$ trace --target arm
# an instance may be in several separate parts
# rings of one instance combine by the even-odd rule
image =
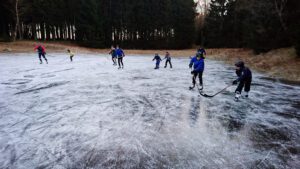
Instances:
[[[192,58],[189,65],[189,68],[192,68],[193,64],[194,60],[193,62],[193,58]]]
[[[41,46],[43,51],[43,53],[47,54],[46,53],[46,50],[44,46]]]
[[[236,84],[241,81],[245,79],[246,77],[246,75],[244,71],[245,70],[241,71],[237,70],[236,73],[238,77],[237,79],[233,81],[233,84]]]
[[[121,48],[122,56],[123,57],[125,57],[125,54],[123,50]]]

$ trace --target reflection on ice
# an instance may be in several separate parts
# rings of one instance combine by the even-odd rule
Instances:
[[[69,63],[68,57],[58,54],[50,60],[49,65],[39,65],[34,55],[20,54],[16,59],[12,56],[0,55],[0,114],[0,168],[133,168],[278,168],[297,168],[300,164],[300,141],[299,86],[284,84],[269,79],[262,75],[254,73],[254,83],[249,99],[244,98],[239,102],[234,102],[232,92],[235,88],[230,88],[221,94],[212,99],[199,97],[197,90],[193,91],[188,90],[191,80],[187,59],[173,59],[174,69],[153,70],[153,64],[150,57],[125,57],[125,70],[117,70],[105,56],[84,55],[78,55],[75,62]],[[225,87],[234,78],[234,73],[231,68],[219,62],[207,60],[204,76],[204,84],[206,93],[213,93]]]

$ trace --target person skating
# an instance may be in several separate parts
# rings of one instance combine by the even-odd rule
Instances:
[[[70,51],[72,50],[68,49],[67,51],[70,56],[70,61],[73,62],[74,53]]]
[[[203,57],[205,60],[206,56],[206,52],[204,48],[202,47],[201,47],[197,50],[197,54],[200,54],[202,58]]]
[[[162,61],[160,56],[157,54],[156,53],[153,59],[153,61],[156,60],[156,65],[154,69],[159,69],[160,62]]]
[[[33,49],[38,52],[39,60],[40,60],[40,64],[44,63],[42,62],[42,58],[40,57],[44,56],[43,57],[47,64],[48,64],[48,61],[45,55],[46,55],[46,51],[44,46],[40,45],[35,45],[37,46]]]
[[[169,53],[170,52],[166,52],[165,58],[163,59],[166,59],[165,66],[164,68],[167,68],[167,65],[169,62],[171,70],[172,68],[171,57]]]
[[[190,87],[190,90],[194,89],[194,88],[196,84],[196,80],[198,75],[200,86],[201,86],[200,90],[203,90],[203,82],[202,77],[205,65],[204,63],[204,59],[203,55],[202,55],[198,53],[197,54],[197,55],[191,59],[189,66],[191,69],[194,65],[194,70],[190,73],[193,75],[193,79],[192,80],[193,86]]]
[[[113,45],[112,47],[111,45],[111,51],[109,53],[112,57],[113,65],[117,66],[115,65],[117,65],[117,60],[116,62],[117,56],[116,50]]]
[[[252,73],[250,69],[246,67],[243,61],[239,61],[235,63],[236,69],[236,74],[238,77],[238,79],[234,80],[233,83],[234,85],[238,84],[238,86],[235,91],[236,95],[235,94],[235,99],[237,102],[240,97],[243,89],[244,88],[245,93],[246,91],[245,97],[248,97],[251,86],[252,78]]]
[[[121,48],[120,49],[118,45],[117,44],[116,50],[116,54],[118,58],[118,62],[119,68],[117,69],[121,69],[122,68],[123,70],[124,66],[123,61],[123,57],[125,57],[125,54]]]

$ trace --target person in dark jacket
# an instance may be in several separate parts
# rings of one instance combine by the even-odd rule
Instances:
[[[153,69],[159,69],[160,62],[162,61],[160,56],[157,54],[155,54],[155,58],[154,56],[153,61],[156,60],[156,67]]]
[[[246,95],[244,96],[248,97],[251,86],[252,78],[252,73],[250,69],[246,67],[243,61],[239,61],[235,63],[236,69],[236,74],[238,77],[237,79],[233,81],[234,86],[235,85],[238,84],[238,86],[235,91],[236,94],[235,99],[238,100],[240,98],[243,88],[246,93]]]
[[[172,68],[171,57],[169,53],[170,52],[166,52],[165,58],[163,59],[166,59],[165,66],[164,68],[167,68],[167,65],[169,62],[171,70]]]
[[[204,57],[201,54],[197,53],[197,55],[191,59],[189,66],[191,69],[194,65],[194,70],[190,73],[194,76],[193,77],[192,81],[193,85],[190,89],[191,90],[195,87],[196,83],[197,76],[199,77],[199,81],[201,88],[200,88],[202,91],[203,87],[203,81],[202,77],[205,65],[204,61]]]
[[[125,54],[121,48],[120,49],[118,45],[117,44],[116,51],[116,56],[117,54],[119,68],[117,69],[121,69],[122,68],[123,70],[124,66],[123,61],[123,57],[125,57]]]
[[[109,53],[112,57],[113,65],[115,65],[116,67],[117,63],[116,61],[117,57],[117,53],[115,48],[113,47],[115,46],[111,46],[111,51]]]
[[[40,60],[40,64],[42,64],[42,61],[41,56],[43,56],[43,57],[47,64],[48,64],[48,61],[45,55],[46,55],[46,51],[44,46],[40,45],[35,45],[37,46],[33,49],[38,52],[39,60]]]
[[[205,58],[206,56],[206,52],[204,48],[200,47],[197,51],[198,52],[196,53],[201,55],[201,57]]]

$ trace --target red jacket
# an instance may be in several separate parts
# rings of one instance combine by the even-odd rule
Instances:
[[[45,47],[41,45],[37,45],[34,49],[34,50],[38,50],[39,53],[46,53],[46,51]],[[42,48],[39,48],[40,47]]]

